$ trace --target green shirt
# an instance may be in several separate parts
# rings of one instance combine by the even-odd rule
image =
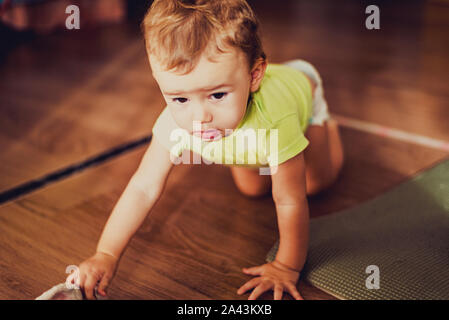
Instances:
[[[196,153],[202,155],[203,161],[227,165],[236,165],[252,167],[276,166],[288,160],[303,151],[307,146],[309,142],[304,135],[308,125],[308,121],[312,114],[312,92],[310,82],[302,72],[285,65],[277,64],[269,64],[258,91],[254,92],[248,105],[244,116],[237,127],[231,134],[216,141],[204,141],[199,137],[190,135],[187,131],[179,128],[174,121],[167,106],[158,118],[153,128],[153,134],[171,153],[175,157],[179,157],[184,149],[191,150]]]

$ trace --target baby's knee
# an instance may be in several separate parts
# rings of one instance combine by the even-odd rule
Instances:
[[[242,168],[231,167],[231,170],[234,182],[240,192],[244,195],[248,197],[258,197],[263,196],[267,194],[271,191],[271,178],[268,176],[260,176],[257,170],[253,170]]]
[[[314,195],[318,193],[323,190],[323,185],[319,179],[311,177],[307,175],[306,176],[306,195]]]
[[[261,197],[267,195],[271,190],[272,189],[265,186],[249,185],[247,185],[243,187],[242,186],[238,187],[239,191],[245,196],[251,198]]]

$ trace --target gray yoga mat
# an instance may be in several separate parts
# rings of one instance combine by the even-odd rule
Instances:
[[[353,208],[343,210],[327,216],[311,219],[310,226],[310,239],[308,257],[301,277],[313,285],[338,298],[345,299],[444,300],[449,299],[449,161],[446,160],[391,189],[386,193]],[[274,259],[278,246],[277,242],[267,255],[266,261],[270,262]],[[366,270],[368,266],[375,266],[376,270]]]

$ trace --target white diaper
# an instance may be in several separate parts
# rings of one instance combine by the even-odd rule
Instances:
[[[321,125],[330,118],[327,103],[324,97],[324,91],[322,85],[322,80],[318,72],[313,65],[306,61],[299,59],[286,61],[284,64],[294,68],[303,72],[308,76],[314,80],[317,85],[314,94],[314,101],[313,106],[312,115],[309,120],[309,124],[314,125]]]

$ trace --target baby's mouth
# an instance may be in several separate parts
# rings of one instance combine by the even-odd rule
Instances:
[[[222,138],[222,134],[221,134],[220,130],[214,129],[207,129],[209,130],[201,131],[194,131],[193,134],[203,140],[214,141],[218,140]]]

